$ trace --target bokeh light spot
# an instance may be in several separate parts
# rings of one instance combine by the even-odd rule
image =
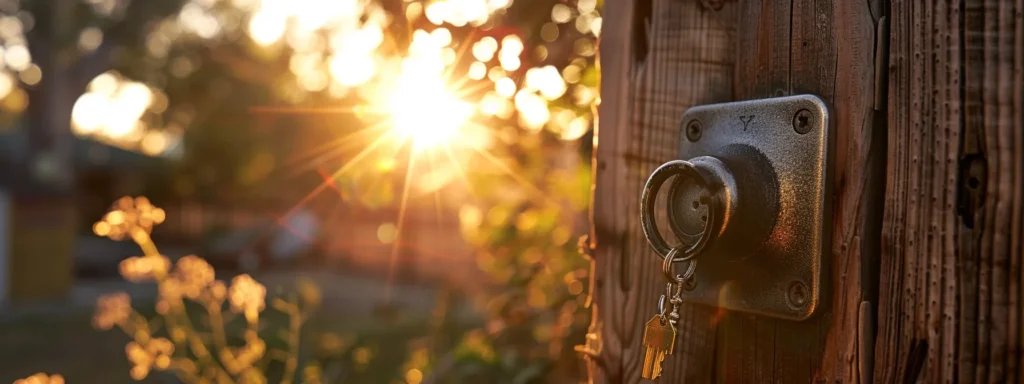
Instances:
[[[552,22],[548,22],[542,26],[540,34],[543,40],[549,42],[553,42],[558,38],[559,34],[559,29],[558,25]]]
[[[78,44],[78,49],[84,52],[89,52],[93,51],[99,47],[103,40],[103,33],[98,27],[89,27],[84,29],[83,29],[79,35]]]
[[[283,17],[267,12],[258,12],[251,17],[248,27],[249,34],[254,42],[262,46],[267,46],[276,43],[284,34],[286,27],[286,21]]]
[[[571,19],[572,15],[572,11],[567,5],[563,4],[556,4],[552,9],[551,18],[553,22],[560,23],[566,23]]]
[[[510,78],[506,77],[501,79],[495,83],[495,90],[498,94],[507,98],[512,97],[515,93],[517,89],[515,82]]]
[[[38,84],[42,78],[42,71],[38,65],[33,64],[26,69],[20,72],[19,76],[22,81],[23,82],[28,85],[31,86]]]
[[[485,64],[478,61],[474,61],[470,66],[468,73],[469,77],[474,80],[482,80],[487,74],[487,69]]]

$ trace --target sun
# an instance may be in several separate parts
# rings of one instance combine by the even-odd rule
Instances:
[[[446,85],[445,81],[439,76],[424,76],[404,75],[399,78],[395,87],[390,93],[386,103],[386,108],[391,121],[391,130],[403,139],[410,140],[415,150],[426,150],[456,144],[463,130],[476,110],[472,104],[457,97]]]

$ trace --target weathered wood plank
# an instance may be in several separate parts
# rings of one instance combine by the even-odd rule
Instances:
[[[1022,192],[1024,188],[1024,133],[1022,127],[1021,81],[1024,19],[1022,1],[940,1],[898,0],[891,3],[888,182],[883,234],[882,270],[878,337],[876,347],[875,379],[880,382],[1019,382],[1021,353],[1021,254]]]
[[[1011,257],[1009,278],[1011,278],[1009,307],[1017,309],[1010,312],[1010,329],[1008,340],[1017,344],[1010,350],[1015,352],[1016,356],[1011,355],[1007,358],[1011,365],[1011,380],[1019,381],[1024,380],[1024,374],[1020,371],[1024,365],[1024,316],[1024,304],[1021,299],[1024,294],[1024,272],[1021,257]],[[1024,211],[1024,188],[1019,187],[1022,181],[1018,180],[1014,185],[1011,210],[1018,213],[1012,217],[1010,232],[1011,244],[1009,252],[1016,256],[1024,254],[1024,222],[1024,215],[1018,214]],[[1020,90],[1024,87],[1024,53],[1024,49],[1019,49],[1020,44],[1024,41],[1024,23],[1018,22],[1013,24],[1013,40],[1017,42],[1018,48],[1014,52],[1012,60],[1014,70],[1011,79],[1013,88]],[[1024,123],[1024,95],[1020,92],[1012,92],[1011,97],[1012,118],[1018,130]],[[1024,164],[1024,140],[1015,140],[1012,145],[1013,157],[1012,164]],[[1024,8],[1024,0],[1017,0],[1014,8],[1016,12],[1006,12],[1006,16],[1012,15],[1020,20],[1021,13]]]
[[[603,11],[607,19],[599,45],[599,64],[602,77],[599,113],[595,123],[593,170],[595,180],[591,211],[591,226],[590,247],[593,251],[591,293],[592,322],[588,330],[587,353],[594,354],[588,357],[588,375],[593,383],[621,383],[623,379],[621,360],[623,344],[619,335],[623,328],[620,324],[625,305],[621,293],[627,286],[621,280],[628,226],[624,219],[629,213],[617,193],[626,193],[626,186],[622,184],[627,168],[626,159],[621,155],[630,141],[629,113],[632,109],[633,48],[633,40],[639,26],[634,25],[634,0],[606,2]]]
[[[679,118],[689,106],[729,100],[732,83],[733,26],[735,22],[732,4],[716,11],[695,2],[654,0],[652,4],[650,21],[648,51],[643,70],[637,72],[636,107],[632,112],[633,129],[639,134],[633,140],[634,157],[640,160],[631,168],[637,171],[628,179],[635,182],[628,196],[636,196],[650,172],[662,163],[677,156],[679,135]],[[705,307],[686,306],[680,329],[680,337],[675,353],[665,361],[664,379],[668,382],[688,382],[710,377],[714,346],[713,310]],[[626,313],[636,318],[627,330],[634,333],[635,340],[639,340],[642,323],[654,314],[657,297],[664,291],[664,280],[660,271],[660,264],[643,238],[638,221],[638,208],[630,210],[633,221],[629,234],[634,240],[630,256],[633,282],[627,295],[640,308],[640,313]],[[625,374],[624,382],[639,382],[642,356],[638,343],[633,343],[622,358]]]
[[[638,219],[638,196],[646,177],[654,168],[676,156],[679,134],[679,116],[690,106],[731,100],[733,85],[733,56],[735,52],[735,4],[707,7],[696,1],[638,0],[606,3],[607,26],[600,44],[602,72],[602,99],[595,157],[595,187],[593,211],[595,250],[595,324],[600,324],[599,333],[602,347],[597,360],[600,368],[594,378],[596,382],[639,383],[643,356],[639,348],[642,326],[655,312],[657,298],[665,287],[660,272],[660,264],[643,238]],[[679,330],[680,336],[676,351],[665,363],[664,382],[707,381],[713,373],[715,310],[707,307],[684,306]],[[651,39],[642,38],[646,30],[650,32]]]

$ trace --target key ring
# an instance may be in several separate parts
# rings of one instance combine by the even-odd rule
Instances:
[[[675,274],[673,268],[675,256],[680,251],[681,247],[676,247],[671,249],[669,253],[663,260],[662,271],[668,282],[666,285],[666,292],[660,298],[658,304],[659,314],[663,322],[670,321],[674,321],[678,319],[678,315],[677,311],[679,303],[681,303],[680,295],[684,289],[688,290],[687,284],[694,276],[697,263],[697,259],[690,259],[687,269],[682,276]],[[670,314],[665,305],[665,299],[670,300],[672,307],[672,311]]]
[[[670,284],[680,285],[681,286],[694,276],[697,263],[697,259],[690,257],[688,266],[685,272],[681,275],[675,274],[673,266],[675,264],[676,254],[680,251],[681,247],[675,247],[670,250],[667,256],[663,259],[662,272]]]
[[[662,258],[668,258],[673,262],[690,261],[702,251],[720,223],[717,213],[719,206],[717,199],[709,194],[711,185],[707,179],[691,162],[682,160],[674,160],[666,163],[657,168],[649,177],[642,192],[640,206],[642,228],[645,236],[653,250]],[[700,237],[693,245],[683,251],[681,256],[670,256],[680,252],[675,248],[671,247],[659,233],[655,219],[654,207],[657,194],[664,182],[672,176],[687,177],[687,179],[695,179],[705,192],[701,195],[700,202],[706,206],[708,219],[706,221]]]

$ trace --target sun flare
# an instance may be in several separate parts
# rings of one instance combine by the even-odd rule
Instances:
[[[387,111],[391,119],[391,129],[403,139],[410,140],[416,150],[433,149],[454,144],[463,129],[475,112],[472,104],[456,97],[453,91],[448,90],[442,78],[427,76],[409,76],[400,78],[396,87],[387,100]]]

